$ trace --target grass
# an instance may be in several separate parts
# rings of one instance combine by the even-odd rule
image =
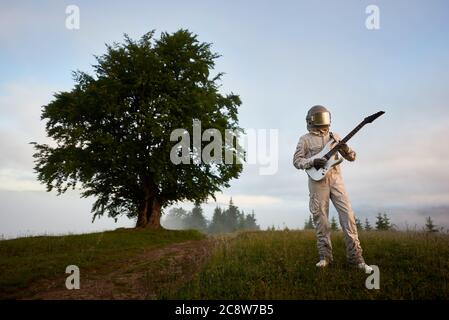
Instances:
[[[346,265],[343,239],[341,231],[332,236],[335,262],[330,268],[322,270],[316,268],[317,257],[314,231],[262,231],[242,233],[232,240],[222,241],[204,268],[190,281],[180,288],[163,293],[160,297],[168,299],[449,299],[449,236],[420,233],[390,232],[362,232],[360,236],[365,258],[368,264],[376,264],[380,270],[380,290],[368,290],[365,286],[366,274]]]
[[[0,298],[12,298],[20,296],[22,290],[28,287],[35,281],[64,275],[66,266],[71,265],[77,265],[82,270],[86,268],[102,268],[114,262],[123,261],[146,250],[188,240],[198,240],[206,237],[195,230],[178,231],[168,230],[147,230],[119,229],[114,231],[78,235],[29,237],[10,240],[0,240]]]
[[[133,261],[132,258],[144,256],[153,249],[180,242],[204,239],[204,235],[196,231],[144,230],[120,229],[113,231],[80,235],[33,237],[0,241],[0,299],[24,297],[37,281],[65,277],[66,265],[74,264],[94,275],[94,284],[103,279],[111,269],[123,272],[113,279],[118,291],[131,290],[135,287],[143,287],[144,298],[155,299],[449,299],[449,235],[411,232],[360,232],[360,238],[367,263],[377,265],[380,270],[380,290],[368,290],[365,286],[366,274],[346,264],[342,232],[335,232],[332,236],[335,262],[329,268],[322,270],[315,267],[318,258],[315,244],[316,240],[314,231],[267,231],[243,232],[225,236],[212,237],[212,241],[187,243],[159,257]],[[137,282],[130,282],[126,276],[134,277]]]

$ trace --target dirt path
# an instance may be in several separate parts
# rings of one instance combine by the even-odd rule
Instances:
[[[149,250],[140,255],[128,260],[113,264],[106,269],[96,269],[80,270],[80,290],[66,290],[65,285],[65,275],[59,279],[47,280],[34,284],[29,292],[38,292],[25,299],[152,299],[161,298],[162,293],[172,289],[177,288],[194,276],[199,270],[209,256],[216,241],[210,238],[204,240],[190,241],[169,245],[159,248]]]

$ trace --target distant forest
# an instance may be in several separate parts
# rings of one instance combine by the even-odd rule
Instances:
[[[378,213],[376,219],[374,228],[366,218],[364,224],[359,218],[355,218],[356,225],[358,231],[368,231],[375,230],[379,231],[398,230],[395,224],[390,223],[390,217],[385,213]],[[425,225],[421,230],[429,233],[444,232],[444,227],[439,227],[435,225],[431,217],[427,216],[425,221]],[[308,220],[305,220],[304,225],[304,230],[311,229],[315,229],[315,226],[311,214]],[[340,231],[339,223],[338,223],[336,218],[333,215],[330,221],[330,226],[333,231]],[[406,231],[412,231],[407,227]],[[449,229],[445,231],[449,233]],[[415,227],[415,231],[417,231]]]
[[[194,229],[211,234],[226,233],[243,230],[260,230],[260,227],[257,223],[254,212],[250,214],[246,214],[237,207],[233,202],[231,197],[228,207],[225,210],[218,206],[214,210],[212,218],[210,221],[205,217],[200,203],[196,203],[191,211],[188,211],[181,207],[173,208],[163,217],[162,223],[166,228],[173,229]]]

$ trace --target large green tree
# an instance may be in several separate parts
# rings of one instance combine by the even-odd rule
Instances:
[[[92,208],[93,218],[105,214],[115,218],[122,214],[137,218],[136,227],[160,228],[161,209],[175,202],[185,200],[202,202],[223,187],[229,186],[229,181],[239,176],[243,166],[236,161],[230,164],[218,161],[206,162],[195,161],[190,164],[175,164],[170,161],[170,153],[175,142],[169,140],[173,129],[183,128],[192,136],[192,120],[199,120],[203,129],[215,128],[224,136],[226,129],[241,132],[238,122],[238,107],[241,103],[238,95],[219,93],[221,73],[213,75],[215,62],[219,55],[211,51],[211,44],[199,42],[196,36],[184,29],[171,34],[163,32],[157,40],[151,31],[136,41],[125,35],[124,42],[106,46],[108,51],[97,59],[93,75],[78,71],[74,73],[75,86],[71,91],[55,93],[53,101],[43,107],[42,119],[46,121],[47,135],[55,140],[55,145],[35,144],[35,167],[40,181],[46,184],[48,192],[55,188],[60,195],[69,188],[80,187],[83,197],[95,196],[96,200]],[[236,141],[222,145],[220,151],[227,152],[239,159],[243,157]],[[198,144],[190,144],[188,154],[190,158],[198,160]],[[201,148],[209,142],[203,141]]]

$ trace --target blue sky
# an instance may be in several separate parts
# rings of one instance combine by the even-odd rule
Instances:
[[[294,169],[290,162],[298,137],[305,132],[304,116],[310,106],[320,104],[328,106],[333,115],[333,130],[343,136],[365,116],[381,109],[388,113],[377,122],[366,128],[350,142],[358,154],[358,162],[343,164],[343,172],[351,200],[360,218],[371,217],[378,211],[388,211],[397,224],[423,225],[425,214],[432,215],[437,224],[449,225],[449,151],[444,140],[448,135],[449,68],[448,1],[142,1],[2,1],[0,5],[0,171],[0,234],[7,236],[30,233],[57,232],[77,232],[131,225],[130,221],[122,218],[116,226],[111,219],[103,219],[92,225],[89,211],[91,200],[79,199],[76,193],[58,197],[53,193],[47,194],[36,181],[32,168],[30,141],[46,142],[43,122],[39,122],[40,106],[49,102],[54,92],[68,90],[72,87],[71,70],[91,71],[94,57],[105,52],[104,44],[122,40],[124,32],[135,38],[151,30],[172,32],[184,27],[199,35],[199,40],[213,43],[213,49],[223,56],[217,61],[216,70],[225,72],[222,91],[239,93],[243,102],[240,113],[241,126],[248,128],[279,129],[279,171],[273,176],[259,176],[257,166],[247,165],[241,178],[219,196],[219,203],[226,203],[230,196],[234,197],[236,204],[248,212],[253,209],[262,226],[274,225],[300,227],[307,216],[308,193],[305,174]],[[65,7],[74,3],[80,7],[80,30],[65,29]],[[365,8],[372,3],[380,8],[380,30],[368,30],[365,26]],[[211,203],[205,207],[209,213],[216,204]]]

